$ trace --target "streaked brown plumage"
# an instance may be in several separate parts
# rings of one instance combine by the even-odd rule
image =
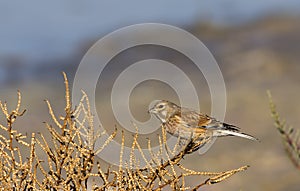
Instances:
[[[158,100],[154,105],[149,111],[149,112],[157,117],[161,122],[164,128],[166,128],[166,131],[172,135],[180,138],[181,139],[188,140],[196,138],[200,140],[204,139],[211,139],[214,137],[232,136],[236,136],[252,140],[258,140],[252,136],[245,134],[240,132],[238,127],[221,122],[207,115],[200,113],[194,111],[186,108],[182,108],[174,103],[164,100]]]

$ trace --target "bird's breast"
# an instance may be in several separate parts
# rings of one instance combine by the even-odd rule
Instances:
[[[192,129],[187,128],[182,125],[183,124],[178,123],[178,121],[174,120],[168,120],[164,125],[165,128],[168,133],[174,136],[179,137],[186,139],[190,139],[191,138],[193,134]]]
[[[175,134],[178,129],[178,125],[172,121],[168,120],[164,123],[164,126],[167,132],[173,135]]]

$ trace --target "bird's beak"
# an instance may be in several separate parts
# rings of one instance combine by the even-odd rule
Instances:
[[[155,113],[155,109],[153,108],[152,108],[148,110],[148,113],[151,114]]]

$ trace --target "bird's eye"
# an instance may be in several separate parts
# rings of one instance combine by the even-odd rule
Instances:
[[[163,105],[159,105],[158,108],[161,109],[165,106]]]

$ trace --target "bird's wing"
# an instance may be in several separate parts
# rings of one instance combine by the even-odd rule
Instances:
[[[198,136],[201,140],[204,138],[214,137],[231,136],[237,136],[253,140],[257,140],[257,139],[250,135],[240,132],[239,128],[233,125],[223,123],[217,120],[216,119],[204,114],[189,110],[181,110],[181,112],[176,113],[171,117],[176,123],[181,125],[180,128],[186,132],[192,132],[193,134]]]
[[[188,110],[181,110],[181,112],[177,114],[186,125],[186,126],[191,127],[205,127],[212,122],[212,118],[204,114],[198,113],[194,111]]]
[[[225,123],[223,123],[205,114],[196,112],[197,111],[193,111],[186,109],[182,109],[180,116],[185,123],[187,123],[187,126],[200,128],[204,128],[221,129],[233,131],[239,131],[239,127]]]

